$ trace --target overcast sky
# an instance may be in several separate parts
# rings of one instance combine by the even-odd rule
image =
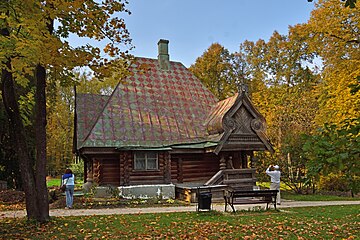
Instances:
[[[275,30],[283,34],[287,34],[289,25],[307,22],[315,3],[310,3],[306,0],[208,0],[129,0],[128,9],[133,13],[129,16],[123,14],[119,17],[124,17],[135,48],[131,53],[136,56],[153,58],[157,58],[157,42],[161,39],[166,39],[170,41],[169,48],[170,60],[182,62],[187,67],[194,63],[197,57],[201,56],[211,44],[216,42],[221,44],[231,52],[237,51],[241,42],[246,40],[255,41],[261,39],[268,40]],[[78,40],[70,39],[70,43],[77,46]],[[81,44],[85,44],[82,39]]]

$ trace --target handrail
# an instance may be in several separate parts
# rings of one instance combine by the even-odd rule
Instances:
[[[236,178],[230,177],[228,176],[239,174],[251,174],[255,173],[255,169],[249,168],[251,169],[228,169],[220,170],[204,184],[206,186],[218,184],[225,184],[226,181],[228,181],[236,183]],[[251,179],[247,182],[257,181],[256,180],[253,175],[247,179]],[[237,182],[244,182],[244,179],[238,179],[239,181]]]
[[[221,177],[223,177],[223,171],[225,170],[219,170],[213,177],[204,184],[206,186],[215,184],[218,180],[220,180]]]

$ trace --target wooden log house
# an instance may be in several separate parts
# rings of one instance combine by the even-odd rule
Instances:
[[[100,185],[126,186],[150,184],[174,184],[179,186],[193,183],[211,185],[235,184],[245,186],[254,184],[254,172],[251,168],[254,151],[274,151],[265,134],[265,120],[252,104],[245,91],[241,91],[230,98],[220,101],[181,63],[169,60],[168,40],[160,40],[158,44],[158,59],[138,58],[130,69],[131,74],[118,84],[110,96],[87,94],[76,94],[75,136],[76,152],[85,161],[85,179],[92,180]],[[243,181],[244,177],[250,181]]]

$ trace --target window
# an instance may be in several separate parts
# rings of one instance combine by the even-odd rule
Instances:
[[[136,152],[134,158],[134,169],[137,170],[158,170],[158,154],[155,152]]]

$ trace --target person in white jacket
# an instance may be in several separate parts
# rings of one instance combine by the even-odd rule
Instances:
[[[279,205],[281,204],[280,191],[280,179],[281,175],[280,168],[278,165],[273,166],[271,164],[266,170],[266,174],[269,175],[271,179],[270,190],[278,190],[277,196],[276,201],[277,199],[277,204]]]

